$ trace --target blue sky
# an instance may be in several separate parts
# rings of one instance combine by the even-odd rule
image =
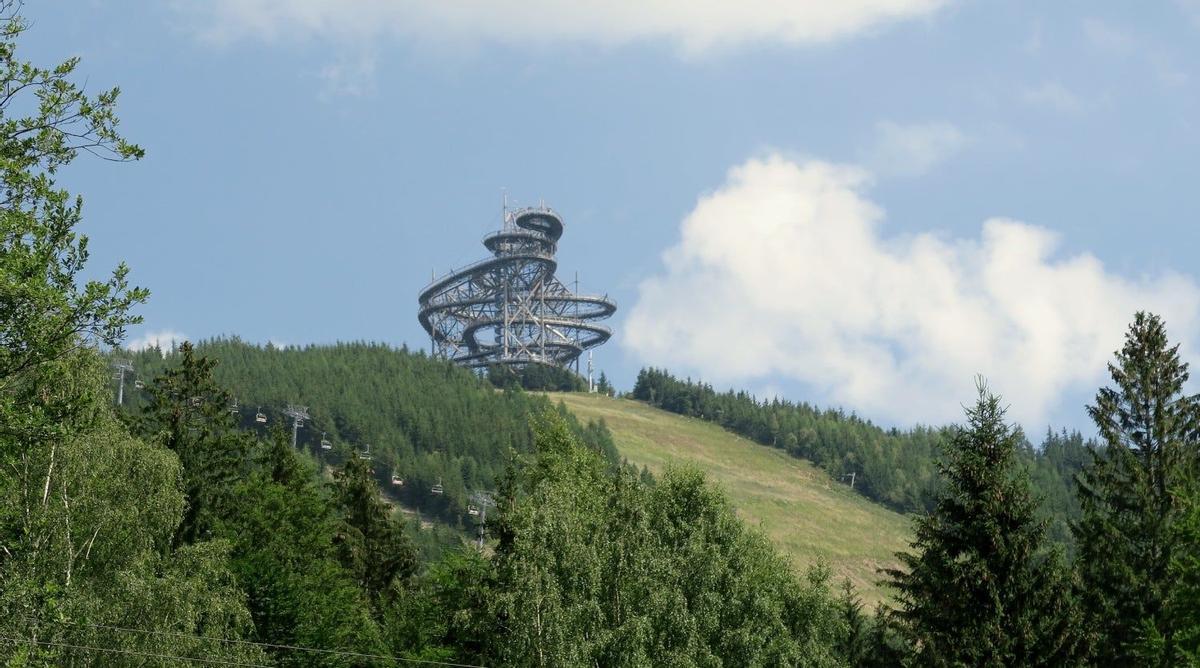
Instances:
[[[734,10],[674,2],[579,2],[574,13],[549,0],[445,3],[312,0],[31,3],[24,55],[43,63],[79,54],[90,89],[121,85],[123,130],[147,149],[147,159],[131,166],[81,160],[62,181],[83,195],[96,272],[124,259],[153,296],[131,341],[167,331],[198,339],[224,333],[293,344],[357,339],[428,345],[415,318],[415,295],[431,275],[482,257],[480,237],[498,224],[501,188],[521,204],[545,198],[568,222],[559,255],[562,273],[619,301],[614,340],[596,353],[597,364],[626,389],[642,365],[660,365],[713,382],[857,411],[891,425],[954,420],[977,372],[989,377],[1027,428],[1087,426],[1082,407],[1103,379],[1103,365],[1135,307],[1161,310],[1189,357],[1200,341],[1200,293],[1194,268],[1200,195],[1196,182],[1200,8],[1195,2],[746,2]]]

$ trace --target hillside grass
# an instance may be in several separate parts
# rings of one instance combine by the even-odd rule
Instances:
[[[911,534],[909,519],[862,497],[806,461],[794,458],[779,450],[756,444],[707,422],[662,411],[637,401],[576,393],[548,393],[553,401],[562,401],[580,420],[605,419],[621,455],[632,463],[657,473],[670,463],[692,463],[725,489],[743,519],[761,528],[802,573],[821,559],[831,568],[836,587],[845,577],[852,581],[865,602],[871,605],[889,596],[878,584],[878,568],[896,565],[895,552],[907,549]]]

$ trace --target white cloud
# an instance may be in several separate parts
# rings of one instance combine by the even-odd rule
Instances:
[[[1032,106],[1049,108],[1056,111],[1068,113],[1078,112],[1084,108],[1084,102],[1081,97],[1057,82],[1045,82],[1040,85],[1026,88],[1021,92],[1021,97],[1024,102]]]
[[[805,44],[826,42],[869,30],[889,22],[929,15],[950,0],[790,0],[746,0],[742,2],[697,2],[690,0],[470,0],[427,1],[423,0],[184,0],[185,10],[202,18],[204,36],[219,43],[249,38],[268,40],[321,38],[355,42],[384,36],[434,42],[455,38],[466,41],[482,40],[514,45],[576,41],[608,46],[638,41],[667,40],[689,54],[754,43]]]
[[[949,123],[937,122],[904,125],[884,120],[876,125],[874,143],[864,154],[864,160],[874,171],[882,175],[909,176],[920,176],[965,148],[970,140],[959,128]]]
[[[142,335],[127,342],[126,347],[130,350],[138,352],[156,347],[160,349],[164,354],[174,349],[177,345],[189,340],[186,334],[170,329],[146,332]]]
[[[973,377],[982,373],[1012,406],[1012,418],[1039,429],[1065,393],[1095,389],[1104,379],[1105,365],[1119,345],[1133,312],[1143,308],[1163,315],[1176,339],[1191,339],[1197,330],[1200,289],[1190,278],[1166,272],[1151,277],[1129,278],[1113,274],[1089,253],[1065,256],[1057,251],[1058,237],[1048,229],[1002,218],[985,221],[979,239],[948,239],[929,234],[904,237],[881,234],[882,209],[863,195],[871,176],[860,168],[816,161],[796,162],[775,155],[737,165],[719,190],[702,197],[682,223],[679,243],[664,253],[664,272],[643,282],[625,326],[624,343],[646,362],[702,376],[716,383],[756,387],[783,379],[805,382],[823,400],[899,423],[958,421],[962,403],[971,400]]]

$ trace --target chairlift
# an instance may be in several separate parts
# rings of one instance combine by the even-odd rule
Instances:
[[[403,486],[404,482],[402,478],[396,473],[391,474],[391,484],[395,486]]]
[[[332,445],[330,441],[326,437],[326,432],[322,432],[322,437],[320,441],[320,447],[324,450],[328,450],[332,449]]]
[[[260,406],[256,413],[255,418],[255,422],[262,424],[267,422],[267,417],[261,410]]]
[[[479,516],[479,509],[473,505],[468,505],[468,514],[472,516]]]
[[[441,479],[440,477],[438,483],[432,486],[431,493],[435,495],[442,495],[444,492],[444,490]]]
[[[369,460],[373,458],[370,452],[370,444],[366,444],[363,451],[358,452],[358,458],[364,460]]]

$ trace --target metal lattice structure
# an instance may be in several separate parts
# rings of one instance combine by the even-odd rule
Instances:
[[[562,217],[551,209],[543,206],[503,212],[503,228],[484,237],[483,244],[493,256],[452,272],[435,280],[420,293],[418,319],[430,337],[433,354],[474,369],[498,364],[517,368],[532,363],[577,368],[580,354],[609,340],[612,330],[595,322],[613,315],[617,305],[605,295],[583,295],[569,289],[555,275],[557,264],[555,253],[564,228]]]

